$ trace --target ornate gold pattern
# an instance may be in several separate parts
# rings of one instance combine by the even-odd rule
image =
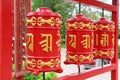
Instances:
[[[80,62],[82,62],[86,60],[88,61],[92,61],[93,59],[93,55],[86,56],[80,55],[79,58]]]
[[[26,36],[28,40],[27,39],[26,43],[29,49],[33,52],[34,46],[34,35],[32,33],[28,33]]]
[[[44,36],[45,38],[46,39],[39,42],[39,43],[45,52],[50,52],[48,51],[52,52],[52,35],[50,34],[41,34],[42,39]]]
[[[56,59],[55,62],[56,67],[60,67],[59,66],[61,62],[59,59]]]
[[[36,17],[32,17],[31,19],[27,19],[26,22],[26,26],[28,24],[32,24],[33,27],[36,23]]]
[[[73,24],[67,23],[66,24],[67,29],[71,28],[78,29],[76,28],[80,29],[89,28],[87,29],[92,29],[92,25],[93,25],[91,22],[87,23],[86,24],[82,22],[78,23],[79,22],[74,22]]]
[[[54,67],[54,60],[52,58],[51,60],[47,62],[43,62],[42,60],[38,60],[37,62],[37,66],[39,69],[46,66],[52,68]]]
[[[31,24],[33,26],[37,25],[38,26],[42,26],[44,24],[48,24],[53,27],[54,26],[56,25],[58,28],[60,26],[61,28],[62,22],[59,18],[54,19],[56,18],[52,17],[49,18],[51,19],[46,19],[48,20],[41,18],[43,17],[37,17],[39,18],[33,17],[31,19],[27,19],[26,21],[26,25]],[[56,24],[55,22],[56,20]]]
[[[92,61],[94,56],[92,55],[85,56],[83,55],[78,56],[80,55],[72,55],[72,56],[68,54],[66,56],[67,61],[73,60],[74,61],[78,61],[79,59],[80,62],[84,62],[85,60],[90,61]]]
[[[62,25],[62,21],[58,18],[56,18],[56,25],[57,27]]]
[[[36,60],[34,59],[30,60],[32,61],[27,60],[27,65],[29,65],[33,68],[37,67],[36,66]]]
[[[105,51],[99,50],[101,51],[95,50],[93,53],[95,57],[98,56],[108,56],[106,57],[114,56],[114,51],[112,50]]]
[[[85,28],[92,29],[92,23],[90,22],[86,24],[82,22],[79,23],[80,27],[78,28],[83,29]]]
[[[106,29],[109,30],[114,30],[115,29],[115,25],[114,24],[110,24],[106,25],[100,24],[99,25],[97,24],[92,27],[97,30],[99,29],[100,30]]]
[[[50,26],[54,26],[54,18],[52,16],[50,19],[46,20],[41,17],[38,17],[37,21],[37,25],[40,26],[41,26],[46,23],[50,25]]]
[[[78,61],[78,55],[70,56],[72,55],[67,54],[66,57],[67,61],[74,60],[74,61]]]
[[[72,28],[76,28],[74,29],[78,28],[78,22],[74,22],[73,24],[67,23],[66,26],[67,24],[67,29]]]
[[[59,67],[61,62],[60,59],[56,58],[58,59],[50,59],[50,61],[46,62],[43,61],[39,59],[40,60],[30,59],[32,60],[27,60],[27,65],[33,68],[35,68],[35,67],[39,69],[45,67],[54,68],[55,67]]]

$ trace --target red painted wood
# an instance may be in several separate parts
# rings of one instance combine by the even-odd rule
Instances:
[[[11,8],[12,8],[11,4],[12,0],[0,0],[0,80],[11,80],[12,74],[11,75],[12,67],[11,69],[12,65],[12,12]]]
[[[64,0],[66,1],[79,2],[89,5],[96,6],[94,7],[104,8],[106,10],[112,11],[116,12],[117,10],[117,6],[112,5],[100,2],[96,0]]]
[[[113,64],[112,65],[108,65],[103,68],[96,68],[83,72],[80,74],[77,73],[65,76],[61,78],[55,79],[56,80],[78,80],[76,79],[81,80],[82,80],[95,76],[103,73],[106,72],[117,69],[114,67],[117,65]]]
[[[115,23],[115,49],[114,47],[115,51],[115,56],[112,62],[112,63],[117,65],[115,66],[116,68],[116,69],[112,71],[111,72],[111,80],[118,80],[118,19],[119,15],[118,17],[119,13],[119,0],[112,0],[112,4],[116,6],[117,6],[117,12],[112,12],[112,19]]]

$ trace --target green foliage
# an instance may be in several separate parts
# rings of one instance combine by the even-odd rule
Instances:
[[[43,74],[41,73],[37,76],[32,75],[34,74],[29,74],[24,76],[24,80],[43,80]],[[50,72],[46,74],[46,80],[52,80],[56,78],[57,78],[57,77],[56,73],[52,72]]]
[[[118,57],[120,60],[120,45],[118,45]]]
[[[120,40],[120,28],[118,34],[119,32],[118,37]]]

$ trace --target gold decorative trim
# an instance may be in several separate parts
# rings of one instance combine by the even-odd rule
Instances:
[[[110,30],[115,30],[115,25],[113,24],[109,24],[105,25],[101,24],[97,25],[99,24],[95,24],[93,27],[93,29],[97,30],[101,30],[105,29]]]
[[[80,62],[82,62],[86,60],[88,61],[92,61],[93,59],[93,55],[86,56],[80,55],[79,58]]]
[[[54,60],[53,59],[49,60],[51,61],[45,62],[41,60],[38,60],[37,63],[37,68],[39,68],[39,69],[46,66],[52,68],[54,67]]]
[[[32,17],[31,19],[27,19],[26,21],[26,25],[31,24],[33,26],[35,26],[36,22],[36,17]]]
[[[33,68],[35,68],[35,67],[39,69],[43,68],[44,67],[54,68],[55,67],[59,67],[61,62],[60,59],[56,58],[58,59],[51,59],[47,62],[45,62],[39,59],[40,60],[30,59],[32,60],[27,60],[27,65],[28,65]]]
[[[79,59],[80,62],[84,62],[85,60],[92,61],[94,56],[92,55],[85,56],[83,55],[79,55],[81,56],[76,55],[70,56],[72,55],[67,54],[66,59],[68,61],[73,60],[74,61],[78,61]]]
[[[57,28],[58,26],[62,26],[62,21],[58,18],[56,18],[56,24]]]
[[[26,21],[26,25],[31,24],[33,26],[35,26],[37,23],[38,26],[42,26],[44,24],[48,24],[53,27],[54,26],[56,25],[57,27],[61,27],[62,23],[62,21],[58,18],[55,19],[54,17],[50,17],[50,18],[46,20],[47,19],[43,19],[42,17],[35,18],[37,17],[32,17],[31,19],[27,19]],[[55,22],[56,22],[56,23],[55,24]]]
[[[85,28],[92,29],[92,25],[93,25],[91,22],[87,23],[86,24],[82,22],[78,23],[79,22],[75,22],[71,24],[70,23],[66,23],[67,30],[68,29],[72,28],[77,29],[84,29]]]
[[[67,61],[74,60],[74,61],[78,61],[78,55],[70,56],[72,55],[67,54],[66,57]]]
[[[114,56],[114,51],[112,50],[105,51],[99,50],[101,51],[96,50],[94,51],[93,52],[93,53],[95,57],[100,56],[108,56],[106,57]]]
[[[41,17],[38,17],[37,20],[37,25],[40,26],[41,26],[46,23],[50,25],[50,26],[54,26],[54,18],[52,16],[50,19],[46,20]]]

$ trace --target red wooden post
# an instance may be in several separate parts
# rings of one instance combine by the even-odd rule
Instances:
[[[11,80],[12,76],[11,71],[12,71],[12,67],[11,69],[12,65],[12,5],[11,7],[12,0],[0,0],[0,80]]]
[[[115,34],[114,32],[115,36],[115,49],[114,47],[115,51],[115,56],[112,62],[114,64],[116,64],[116,69],[112,71],[111,72],[111,80],[118,80],[118,19],[119,15],[118,17],[119,13],[119,0],[112,0],[112,5],[113,5],[117,6],[117,11],[116,12],[112,12],[112,19],[115,23]]]
[[[21,29],[20,24],[20,1],[22,0],[14,0],[14,38],[15,36],[14,44],[14,48],[15,52],[14,56],[15,60],[14,58],[15,62],[14,61],[15,65],[15,74],[16,74],[20,72],[21,71],[22,63],[21,57],[22,59],[21,54],[21,48],[20,39],[21,41],[20,32],[20,27]],[[23,80],[23,76],[17,76],[15,75],[14,80]]]

